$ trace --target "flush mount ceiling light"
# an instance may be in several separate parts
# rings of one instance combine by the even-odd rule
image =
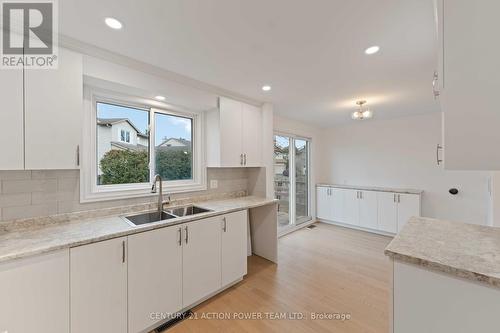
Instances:
[[[154,99],[161,101],[165,101],[166,99],[164,96],[158,95],[154,97],[156,98]]]
[[[368,103],[364,100],[360,100],[362,101],[357,101],[356,103],[359,107],[357,111],[354,111],[351,115],[352,119],[357,120],[362,120],[369,119],[373,117],[373,112],[366,108],[366,103]]]
[[[104,19],[107,26],[113,29],[118,30],[122,28],[123,26],[123,24],[118,20],[112,17],[108,17]]]
[[[370,55],[374,54],[378,52],[379,52],[380,48],[379,46],[372,46],[370,47],[365,50],[365,54]]]
[[[267,92],[271,90],[272,89],[270,85],[264,85],[262,88],[262,90]]]

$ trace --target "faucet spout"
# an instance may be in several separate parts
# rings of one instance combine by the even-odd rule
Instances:
[[[158,174],[156,175],[155,175],[152,187],[152,193],[156,193],[157,183],[159,183],[158,202],[158,213],[161,218],[161,216],[163,208],[162,199],[163,201],[162,177]]]

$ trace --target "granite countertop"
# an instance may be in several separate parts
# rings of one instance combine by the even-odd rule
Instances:
[[[434,219],[413,217],[409,221],[402,230],[385,249],[385,254],[397,260],[421,266],[471,280],[485,283],[500,288],[500,228],[468,224]]]
[[[138,226],[134,226],[123,220],[123,215],[134,215],[141,212],[130,208],[128,213],[104,217],[91,217],[99,214],[91,211],[79,213],[66,221],[47,223],[48,218],[42,218],[37,221],[32,221],[28,224],[20,224],[16,227],[0,230],[0,262],[27,257],[52,251],[96,242],[108,239],[125,236],[136,233],[192,221],[245,209],[253,208],[275,203],[278,200],[252,196],[200,202],[196,202],[195,205],[212,211],[191,216],[182,217]]]
[[[315,186],[320,187],[328,187],[344,189],[348,189],[361,190],[370,191],[387,192],[391,192],[405,194],[422,194],[424,190],[412,189],[394,188],[390,188],[370,186],[358,186],[350,185],[336,184],[320,183]]]

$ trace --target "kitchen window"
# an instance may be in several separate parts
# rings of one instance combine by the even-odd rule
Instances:
[[[87,88],[85,101],[88,109],[85,133],[91,133],[84,141],[81,178],[81,202],[126,198],[151,195],[151,182],[158,173],[162,178],[165,192],[172,193],[194,191],[206,189],[205,169],[202,151],[202,115],[198,113],[159,107],[157,102],[149,103],[147,99],[134,98],[116,95],[94,93]]]

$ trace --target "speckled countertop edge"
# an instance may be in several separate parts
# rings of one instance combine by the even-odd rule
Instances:
[[[403,229],[391,242],[384,251],[387,256],[399,261],[420,266],[435,271],[500,288],[500,228],[434,219],[414,217],[410,219]]]
[[[87,213],[92,216],[93,212],[84,212],[72,215],[78,216],[64,221],[52,220],[48,217],[40,218],[38,224],[32,219],[29,225],[22,225],[14,229],[11,225],[8,230],[4,229],[0,231],[0,263],[42,254],[120,237],[171,226],[229,213],[244,209],[249,209],[277,203],[277,199],[272,199],[250,196],[227,199],[196,202],[196,206],[212,210],[210,212],[137,226],[133,226],[124,220],[123,215],[135,215],[142,211],[131,208],[112,216],[91,217],[85,217]],[[143,211],[151,209],[148,207]]]
[[[329,187],[343,189],[363,190],[367,191],[386,192],[391,192],[405,194],[421,194],[425,191],[422,190],[414,189],[390,188],[370,186],[359,186],[349,185],[333,184],[323,183],[319,183],[315,185],[317,186],[315,187]]]

